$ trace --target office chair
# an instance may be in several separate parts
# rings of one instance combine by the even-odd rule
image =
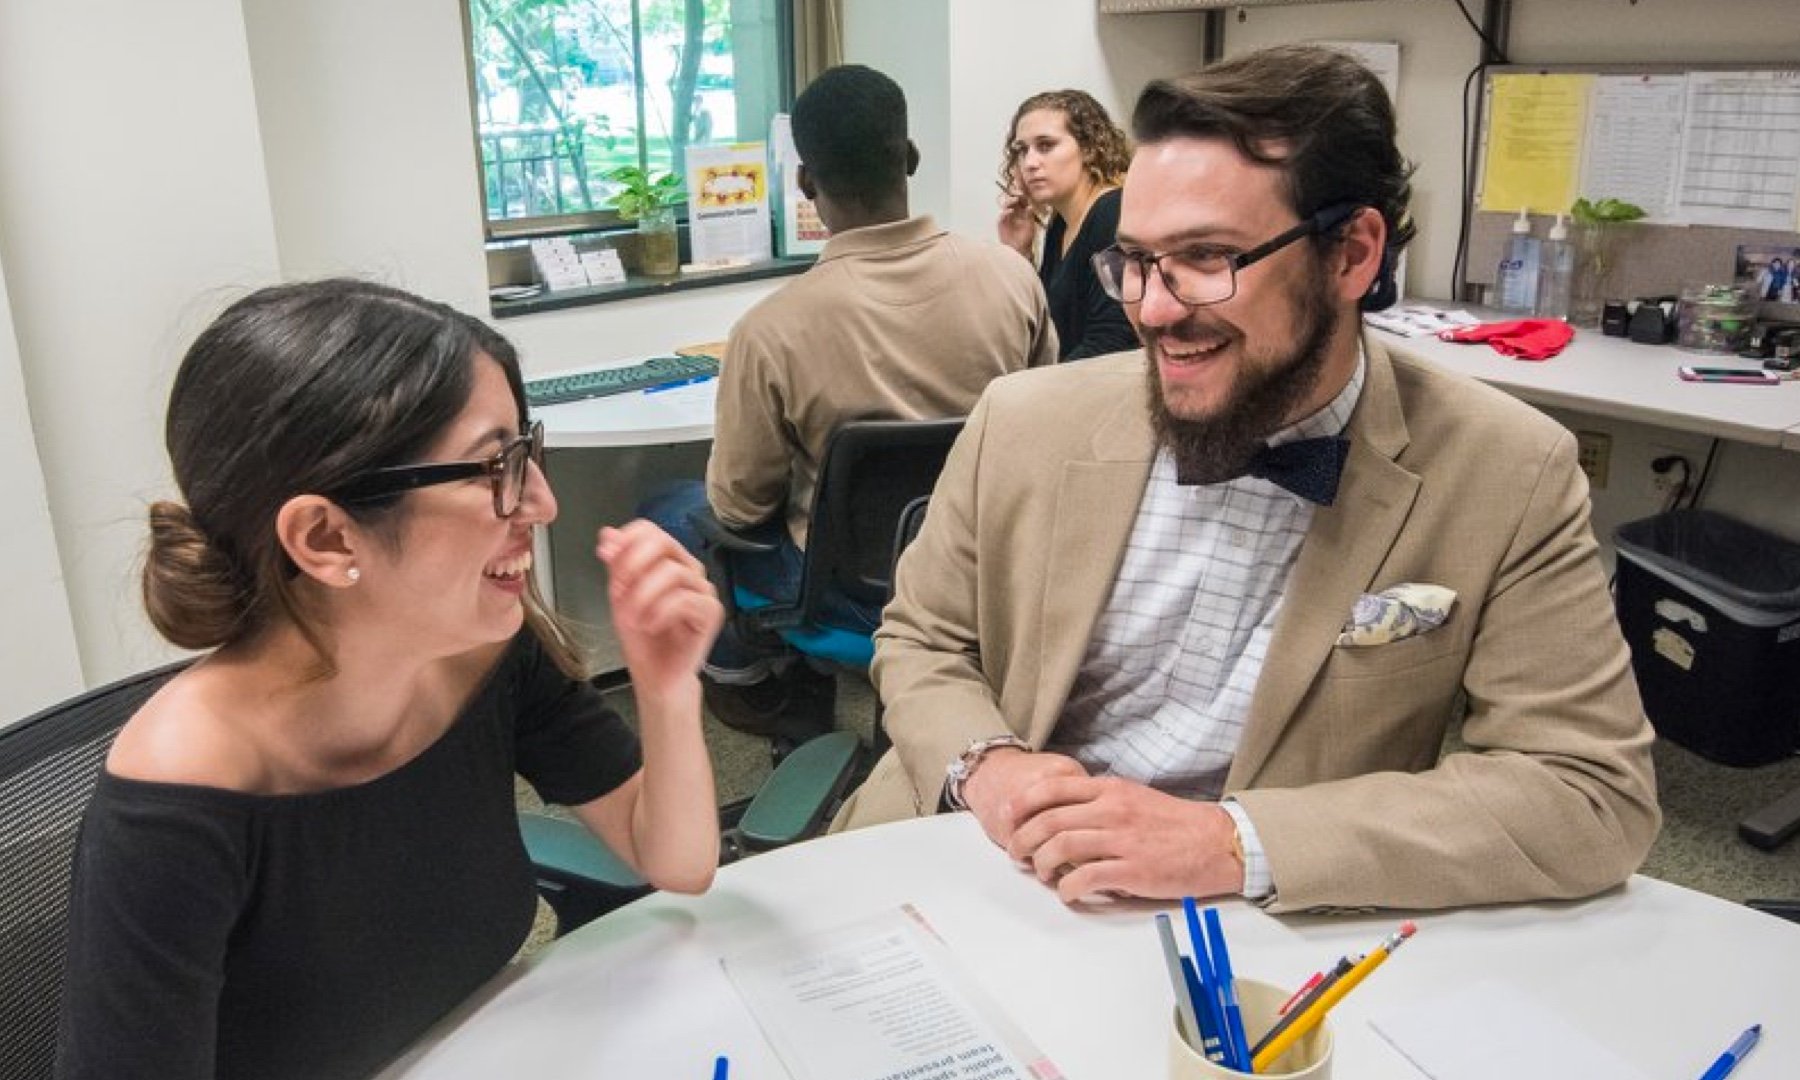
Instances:
[[[36,1080],[51,1077],[61,1001],[73,848],[101,765],[121,724],[186,664],[180,663],[140,674],[81,695],[0,729],[0,908],[0,1080]]]
[[[838,428],[828,443],[811,513],[798,595],[789,599],[765,597],[736,584],[735,555],[772,553],[778,545],[726,527],[707,511],[691,519],[711,548],[729,618],[746,638],[776,635],[801,654],[802,662],[854,670],[865,675],[874,655],[871,635],[860,628],[832,625],[825,616],[832,594],[878,610],[891,596],[897,537],[905,527],[908,541],[922,520],[923,506],[964,423],[961,417],[926,421],[853,421]],[[748,852],[780,846],[814,835],[828,821],[863,761],[861,743],[853,732],[834,730],[790,748],[776,745],[777,772],[743,812],[727,838]],[[878,716],[875,728],[878,751],[884,738]]]
[[[917,536],[924,523],[930,500],[926,495],[915,498],[904,507],[897,522],[893,542],[890,568],[890,582],[896,577],[901,555]],[[883,704],[877,694],[872,729],[871,761],[878,758],[889,749],[891,742],[885,731]]]

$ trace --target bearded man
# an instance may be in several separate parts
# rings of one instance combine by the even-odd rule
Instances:
[[[1418,908],[1589,895],[1619,883],[1641,863],[1659,825],[1646,723],[1589,524],[1587,490],[1570,434],[1531,408],[1363,335],[1358,311],[1392,302],[1392,262],[1411,236],[1409,166],[1396,147],[1393,109],[1377,79],[1353,59],[1325,48],[1269,49],[1148,87],[1138,103],[1117,244],[1095,258],[1097,273],[1140,330],[1143,351],[1002,378],[989,386],[948,463],[878,634],[874,674],[894,746],[838,817],[839,828],[966,808],[995,842],[1071,902],[1102,896],[1246,895],[1278,911],[1380,906]],[[1462,746],[1442,753],[1454,725]]]

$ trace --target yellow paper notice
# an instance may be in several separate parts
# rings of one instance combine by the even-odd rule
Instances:
[[[1487,150],[1480,203],[1481,210],[1515,213],[1522,207],[1542,215],[1568,211],[1576,195],[1582,134],[1585,124],[1591,75],[1505,75],[1493,76],[1489,108]]]

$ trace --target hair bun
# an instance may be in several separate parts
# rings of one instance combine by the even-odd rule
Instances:
[[[170,642],[182,648],[198,650],[215,648],[237,637],[248,612],[250,596],[230,558],[210,541],[186,505],[170,501],[157,501],[149,509],[150,538],[142,579],[144,604],[152,624]]]

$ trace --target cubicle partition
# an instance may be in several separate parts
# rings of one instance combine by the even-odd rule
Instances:
[[[1737,248],[1800,249],[1800,67],[1737,67],[1728,65],[1600,64],[1592,65],[1499,65],[1488,68],[1483,82],[1479,148],[1463,278],[1471,289],[1491,284],[1519,208],[1529,211],[1537,237],[1546,235],[1553,215],[1568,212],[1575,199],[1620,199],[1645,209],[1647,218],[1631,225],[1611,291],[1622,298],[1675,294],[1687,283],[1731,283],[1737,271]]]

